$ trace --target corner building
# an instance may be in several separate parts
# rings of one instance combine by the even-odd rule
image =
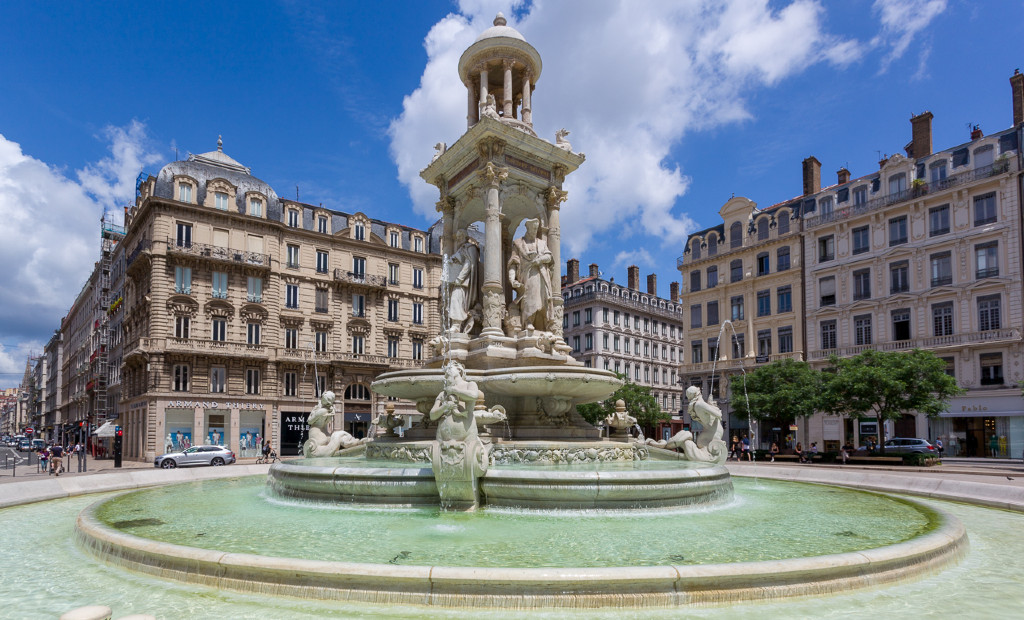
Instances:
[[[298,454],[306,434],[305,418],[319,392],[332,389],[338,396],[334,427],[362,437],[378,404],[368,387],[377,375],[388,370],[419,366],[426,338],[440,330],[437,304],[441,259],[429,232],[285,199],[224,152],[218,140],[218,150],[171,163],[140,183],[137,203],[126,216],[123,298],[119,423],[125,428],[124,458],[148,460],[165,451],[198,444],[225,444],[241,457],[256,456],[262,441],[270,441],[282,455]],[[415,412],[411,403],[396,402],[398,412]]]

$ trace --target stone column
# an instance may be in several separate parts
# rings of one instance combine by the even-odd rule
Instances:
[[[478,112],[486,105],[488,92],[488,72],[486,64],[483,64],[480,69],[479,105]]]
[[[508,169],[496,167],[493,162],[488,162],[483,172],[486,183],[486,206],[483,297],[483,325],[482,335],[499,336],[503,335],[501,321],[503,314],[504,299],[502,282],[501,219],[501,207],[499,193],[500,183],[508,177]]]
[[[560,274],[561,269],[560,246],[560,204],[566,200],[568,193],[553,186],[547,190],[548,223],[547,244],[552,256],[551,279],[552,287],[551,296],[556,315],[549,318],[551,322],[551,331],[559,337],[563,337],[562,316],[562,309],[564,301],[561,295]]]
[[[471,80],[467,80],[465,84],[467,91],[467,129],[471,127],[477,123],[479,119],[479,106],[476,97],[476,92]]]
[[[504,74],[503,89],[503,114],[504,118],[509,119],[513,117],[512,70],[514,62],[506,59],[503,63]]]
[[[523,122],[532,125],[532,112],[531,101],[532,89],[531,84],[532,74],[528,71],[524,73],[522,93],[522,102],[521,117]]]

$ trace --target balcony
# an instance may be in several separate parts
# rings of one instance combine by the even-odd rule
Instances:
[[[151,241],[147,239],[141,239],[128,254],[126,258],[126,268],[130,269],[137,259],[141,256],[148,256],[151,246]]]
[[[336,268],[334,272],[334,278],[337,282],[358,287],[373,289],[383,289],[387,287],[387,279],[385,276],[371,275],[359,272],[354,272]]]
[[[244,343],[228,342],[203,339],[190,339],[168,338],[165,350],[169,352],[181,352],[222,356],[252,357],[261,358],[269,357],[267,347],[263,345],[251,345]]]
[[[903,351],[915,349],[926,349],[930,350],[959,347],[981,343],[992,344],[1019,342],[1021,338],[1020,331],[1017,327],[956,334],[898,341],[890,341],[876,344],[810,351],[809,360],[814,361],[827,360],[832,354],[841,357],[851,357],[870,349],[885,351]]]
[[[270,256],[266,254],[230,249],[225,247],[199,243],[179,241],[171,236],[167,238],[167,253],[199,257],[223,263],[238,264],[266,269],[270,269]]]
[[[564,307],[568,308],[596,301],[607,301],[619,307],[632,308],[644,312],[682,322],[682,312],[675,312],[664,309],[656,305],[646,304],[623,297],[617,296],[605,291],[591,291],[577,296],[572,296],[564,301]],[[682,304],[675,304],[677,308],[682,308]],[[630,324],[626,329],[633,329],[632,324]]]

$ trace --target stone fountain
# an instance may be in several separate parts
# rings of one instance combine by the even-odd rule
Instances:
[[[576,405],[606,398],[622,383],[613,372],[585,367],[572,357],[563,336],[563,303],[560,284],[560,210],[567,197],[563,181],[585,161],[585,155],[573,151],[564,129],[557,132],[553,143],[536,136],[530,96],[542,69],[538,52],[500,16],[462,55],[458,69],[468,95],[467,131],[452,145],[437,144],[435,156],[420,175],[439,189],[444,263],[441,291],[442,330],[428,344],[430,357],[422,369],[385,373],[371,387],[378,394],[415,401],[423,421],[400,437],[388,432],[359,449],[365,459],[357,468],[330,463],[277,465],[271,472],[272,488],[285,495],[405,505],[437,502],[446,509],[472,510],[485,503],[529,507],[591,507],[632,508],[714,502],[731,496],[731,483],[722,462],[721,413],[697,394],[689,400],[705,422],[705,439],[679,435],[666,444],[635,442],[628,436],[625,411],[607,425],[619,431],[606,439],[577,413]],[[351,454],[355,439],[317,428],[318,442],[305,451],[306,457]],[[655,460],[689,460],[694,466],[670,466],[636,471],[622,470],[621,464]],[[310,418],[328,420],[321,402]],[[608,463],[617,463],[615,472],[601,470]],[[375,487],[374,478],[389,481]]]

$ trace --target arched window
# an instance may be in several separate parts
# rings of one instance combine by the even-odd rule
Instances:
[[[701,258],[701,254],[700,239],[696,238],[691,242],[692,254],[692,259],[696,260]]]
[[[715,256],[717,253],[718,239],[718,235],[713,233],[708,236],[708,256]]]
[[[370,391],[364,384],[352,384],[346,388],[344,396],[345,400],[364,400],[368,401],[371,400]]]
[[[765,216],[758,219],[757,226],[758,240],[767,240],[769,236],[769,218]]]
[[[790,217],[788,211],[781,211],[777,217],[777,223],[778,231],[779,235],[788,233],[790,228]]]
[[[729,239],[731,248],[736,248],[742,246],[742,224],[739,222],[735,222],[730,226]]]

